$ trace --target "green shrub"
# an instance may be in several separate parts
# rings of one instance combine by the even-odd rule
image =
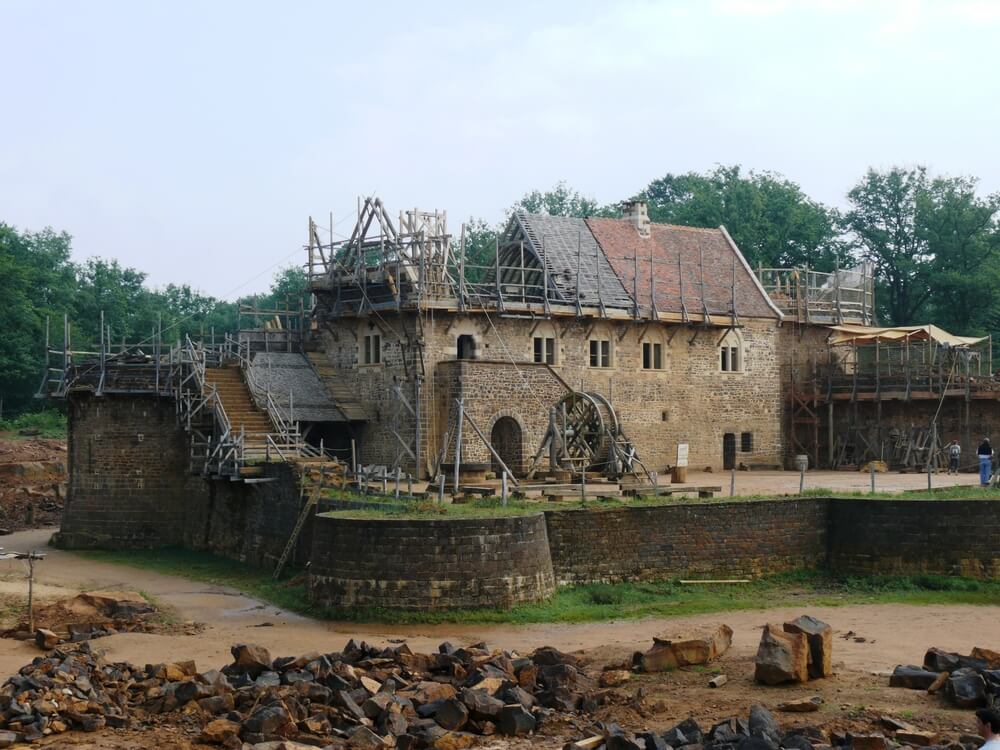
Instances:
[[[41,436],[48,438],[65,438],[67,433],[67,423],[66,416],[60,411],[53,409],[47,409],[41,411],[24,413],[12,419],[0,420],[0,431],[9,432],[18,432],[22,430],[38,430]]]

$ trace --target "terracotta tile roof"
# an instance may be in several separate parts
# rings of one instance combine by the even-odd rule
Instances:
[[[779,315],[738,252],[721,229],[710,229],[651,223],[651,237],[642,237],[631,220],[590,218],[586,222],[624,287],[631,295],[636,274],[634,256],[638,253],[637,291],[640,307],[644,312],[651,307],[650,258],[655,272],[652,286],[657,309],[662,312],[682,312],[681,295],[683,286],[683,301],[692,320],[699,320],[703,310],[702,299],[711,315],[728,315],[732,312],[734,265],[735,271],[736,312],[741,317],[778,319]]]

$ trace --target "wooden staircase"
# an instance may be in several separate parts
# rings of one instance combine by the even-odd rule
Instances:
[[[205,369],[205,386],[214,386],[228,418],[234,434],[243,434],[244,442],[243,456],[247,459],[264,458],[267,453],[267,435],[276,431],[267,413],[260,409],[254,402],[239,366],[209,367]]]

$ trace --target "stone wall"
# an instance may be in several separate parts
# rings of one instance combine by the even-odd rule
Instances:
[[[362,520],[317,516],[309,577],[310,593],[314,600],[324,605],[390,607],[409,609],[433,609],[453,607],[508,608],[523,603],[542,600],[554,592],[554,580],[544,517],[540,514],[498,518],[435,520],[382,519]]]
[[[380,319],[336,319],[326,322],[321,346],[341,377],[368,407],[372,419],[358,429],[361,462],[392,465],[399,450],[393,427],[408,441],[417,429],[413,417],[393,404],[392,387],[399,383],[409,403],[416,404],[415,374],[421,373],[421,470],[426,476],[441,448],[445,433],[454,427],[455,398],[461,397],[488,438],[493,424],[503,416],[510,416],[522,427],[523,466],[537,449],[548,423],[548,411],[569,388],[603,394],[616,408],[625,430],[649,468],[661,469],[676,462],[677,443],[689,443],[691,466],[722,468],[724,435],[731,433],[740,447],[742,433],[751,433],[751,449],[736,456],[743,463],[779,463],[783,454],[781,380],[777,322],[768,320],[742,320],[742,327],[728,335],[740,340],[742,366],[738,372],[721,372],[719,346],[725,328],[620,320],[597,321],[562,318],[535,320],[437,312],[427,317],[418,334],[413,313],[384,313]],[[382,331],[382,362],[376,366],[359,364],[359,344],[370,331]],[[556,339],[556,360],[551,369],[533,363],[533,336]],[[589,340],[597,338],[611,341],[611,367],[590,367]],[[664,368],[651,371],[642,367],[642,343],[661,344]],[[467,427],[463,435],[463,453],[474,461],[486,461],[488,451]],[[458,361],[456,341],[465,334],[475,341],[475,359]],[[423,343],[423,367],[416,356],[418,337]],[[404,457],[403,466],[412,471],[414,462]],[[453,460],[453,439],[446,459]]]
[[[754,577],[822,565],[826,559],[827,518],[826,500],[771,501],[635,507],[601,511],[579,510],[546,512],[553,567],[558,583],[637,581],[688,577],[703,578]]]
[[[829,561],[832,568],[847,573],[905,575],[924,573],[1000,579],[1000,502],[983,500],[942,500],[938,501],[872,500],[830,500],[829,521]]]
[[[174,402],[153,397],[112,395],[99,398],[85,395],[70,397],[68,438],[69,480],[62,524],[55,543],[66,548],[126,549],[177,546],[206,550],[258,566],[273,567],[287,542],[302,504],[296,479],[289,465],[273,464],[266,467],[268,482],[251,484],[193,476],[189,469],[188,437],[176,422]],[[305,564],[311,544],[311,521],[302,531],[294,560]]]
[[[206,481],[189,473],[188,448],[184,433],[177,428],[173,402],[150,397],[81,397],[70,398],[68,406],[68,447],[69,481],[59,541],[67,547],[137,548],[179,545],[184,543],[188,526],[192,523],[192,509],[198,509],[207,495]]]

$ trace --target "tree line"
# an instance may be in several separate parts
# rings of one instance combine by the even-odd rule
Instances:
[[[981,335],[1000,330],[1000,194],[980,195],[976,178],[933,176],[923,167],[868,171],[847,193],[843,211],[808,197],[797,184],[774,172],[744,171],[740,166],[721,166],[703,173],[667,174],[620,202],[603,205],[561,182],[548,191],[530,191],[507,210],[499,224],[476,218],[466,224],[465,250],[469,263],[491,266],[496,240],[514,211],[566,216],[618,216],[624,200],[645,199],[652,221],[702,227],[725,225],[753,267],[809,267],[824,272],[866,260],[874,264],[877,280],[876,299],[881,324],[934,323],[958,334]],[[121,265],[115,259],[92,258],[78,264],[71,260],[71,236],[51,229],[24,231],[0,222],[0,292],[5,303],[0,309],[0,397],[7,413],[29,409],[40,382],[46,318],[51,322],[53,343],[61,347],[63,314],[72,321],[74,346],[97,346],[101,311],[115,341],[150,339],[159,325],[166,341],[236,330],[239,305],[256,304],[262,308],[307,305],[304,270],[292,266],[279,272],[265,294],[228,301],[202,294],[187,284],[151,288],[143,271]]]
[[[52,348],[62,349],[64,314],[70,322],[73,349],[97,350],[101,337],[101,313],[113,341],[144,342],[151,344],[160,330],[165,345],[183,338],[207,336],[214,330],[221,340],[224,333],[237,331],[240,304],[264,309],[289,306],[294,310],[305,303],[305,272],[293,266],[277,272],[267,292],[227,302],[201,293],[186,284],[151,288],[143,271],[123,266],[115,259],[91,258],[79,264],[71,260],[71,235],[48,228],[37,232],[24,231],[0,222],[0,297],[5,301],[0,310],[0,391],[4,415],[15,414],[39,405],[34,396],[42,382],[46,328]]]

